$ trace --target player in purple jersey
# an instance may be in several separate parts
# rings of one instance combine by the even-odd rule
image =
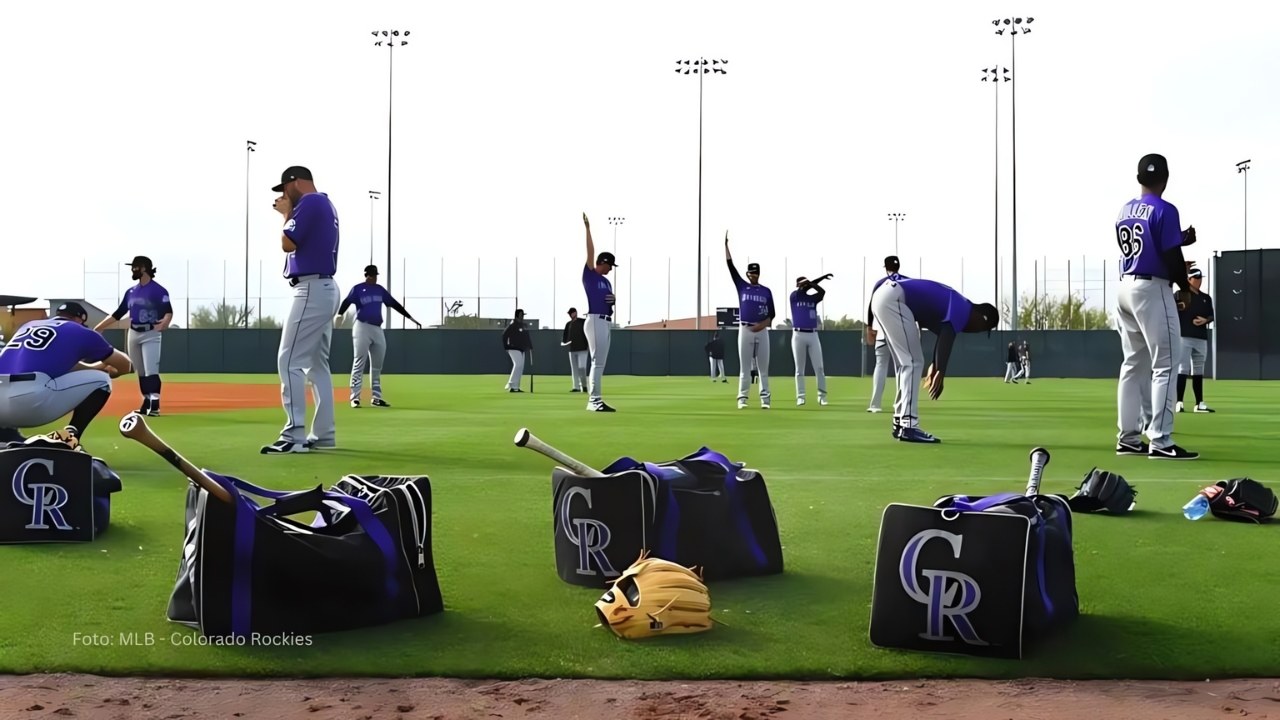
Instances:
[[[1191,460],[1199,456],[1173,443],[1175,399],[1171,384],[1175,360],[1180,354],[1179,318],[1172,287],[1190,290],[1182,249],[1184,237],[1177,208],[1163,199],[1169,176],[1167,160],[1159,154],[1148,154],[1139,161],[1137,179],[1141,187],[1141,196],[1124,204],[1116,220],[1115,229],[1121,255],[1121,286],[1117,294],[1117,315],[1124,359],[1119,374],[1117,397],[1118,415],[1117,455],[1145,455],[1151,459]],[[1141,439],[1145,433],[1150,445]]]
[[[390,407],[383,397],[381,387],[381,372],[385,357],[387,345],[382,326],[383,320],[382,309],[383,305],[398,312],[421,329],[421,325],[388,291],[377,282],[379,272],[375,265],[368,265],[364,270],[365,281],[353,287],[338,309],[338,315],[334,317],[335,324],[340,323],[342,316],[353,303],[357,308],[356,319],[352,329],[353,363],[350,381],[350,403],[352,408],[359,408],[364,374],[367,370],[371,376],[372,396],[371,405],[377,407]]]
[[[760,267],[759,263],[748,263],[746,280],[739,274],[730,252],[728,232],[725,232],[725,251],[728,268],[737,292],[739,303],[738,343],[740,367],[739,388],[737,403],[738,410],[746,408],[751,381],[750,373],[754,363],[760,382],[760,399],[762,409],[770,409],[771,394],[769,387],[770,338],[769,326],[777,314],[771,290],[759,283]]]
[[[601,383],[610,345],[611,324],[615,301],[612,285],[606,276],[617,266],[613,253],[605,251],[596,256],[588,218],[584,211],[583,218],[586,235],[586,260],[583,271],[583,284],[588,302],[588,313],[585,320],[585,328],[591,359],[591,367],[587,410],[601,412],[615,412],[614,408],[602,401]]]
[[[129,315],[129,328],[127,339],[128,356],[138,375],[138,382],[143,401],[138,413],[158,417],[160,409],[161,379],[159,372],[162,334],[173,320],[173,311],[168,291],[154,280],[157,270],[149,257],[136,256],[130,264],[133,279],[138,283],[127,290],[117,310],[97,324],[93,329],[99,332]]]
[[[821,342],[818,336],[819,317],[816,306],[825,298],[825,291],[819,283],[832,277],[831,273],[812,280],[802,276],[796,279],[797,288],[789,297],[792,314],[792,348],[796,374],[797,407],[806,403],[805,378],[806,362],[811,360],[816,378],[820,406],[828,405],[826,381]]]
[[[934,281],[891,276],[880,279],[873,289],[867,322],[868,329],[876,320],[885,336],[897,370],[893,428],[893,437],[906,442],[934,443],[940,440],[918,427],[918,397],[924,363],[919,329],[928,329],[938,336],[928,386],[931,399],[937,400],[943,392],[945,375],[956,336],[962,332],[988,332],[997,326],[999,317],[996,307],[988,303],[975,304],[950,287]]]
[[[285,219],[280,244],[286,255],[284,274],[293,290],[292,303],[282,331],[278,355],[278,372],[281,382],[282,405],[286,413],[286,421],[277,441],[260,449],[265,455],[309,452],[313,448],[336,448],[336,430],[332,381],[329,363],[334,317],[340,304],[339,289],[334,281],[339,247],[339,223],[336,209],[327,195],[316,190],[310,169],[293,165],[282,173],[281,182],[271,190],[282,194],[272,205]],[[306,379],[311,381],[315,411],[310,434],[306,429]]]
[[[59,306],[54,317],[24,324],[0,351],[0,428],[9,429],[38,427],[52,422],[68,413],[72,414],[65,431],[79,439],[110,398],[112,378],[132,371],[128,356],[114,348],[98,333],[86,327],[87,313],[79,303],[67,302]]]

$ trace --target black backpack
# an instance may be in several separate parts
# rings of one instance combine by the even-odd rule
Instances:
[[[1213,486],[1222,489],[1211,497],[1209,508],[1211,513],[1220,519],[1259,523],[1270,522],[1277,511],[1278,501],[1274,492],[1260,483],[1248,478],[1237,478],[1232,480],[1220,481]]]

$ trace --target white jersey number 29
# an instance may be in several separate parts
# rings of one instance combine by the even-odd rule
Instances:
[[[1144,225],[1136,224],[1132,226],[1123,225],[1117,226],[1117,239],[1123,258],[1128,259],[1134,258],[1140,255],[1143,247]]]

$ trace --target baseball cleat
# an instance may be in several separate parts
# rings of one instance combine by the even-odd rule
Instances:
[[[768,401],[765,401],[761,403],[761,409],[767,410],[770,409],[771,405]]]
[[[523,391],[522,389],[518,388],[508,388],[508,392],[513,393],[522,393]]]
[[[1184,405],[1183,401],[1178,401],[1175,406],[1175,412],[1180,413],[1185,412]]]
[[[317,436],[309,435],[306,440],[304,445],[308,450],[319,449],[337,449],[336,439],[320,440]]]
[[[1196,413],[1212,413],[1216,411],[1208,407],[1205,403],[1201,402],[1195,406],[1194,411]]]
[[[720,381],[723,383],[727,383],[727,378]]]
[[[616,410],[602,401],[600,401],[589,405],[587,409],[594,412],[616,412]]]
[[[1188,451],[1175,444],[1165,448],[1161,448],[1151,447],[1147,459],[1191,460],[1197,459],[1200,455],[1194,452]]]
[[[901,425],[895,421],[892,426],[892,436],[894,439],[898,439],[902,429]]]
[[[574,393],[578,393],[583,392],[582,390],[577,388],[574,388],[569,392]]]
[[[1115,451],[1117,456],[1130,455],[1148,455],[1150,450],[1149,446],[1144,442],[1131,443],[1122,441],[1117,443]]]
[[[819,398],[819,405],[822,406],[828,406],[828,402],[827,397],[823,396]]]
[[[384,400],[380,398],[373,398],[370,404],[375,407],[391,407],[391,405]]]
[[[871,413],[878,413],[882,412],[882,409],[878,407],[868,407],[866,411],[866,412]]]
[[[747,401],[744,399],[739,399],[737,402],[737,409],[741,410],[747,408]]]
[[[937,443],[941,441],[934,436],[916,427],[902,427],[898,435],[898,440],[903,442],[924,443]]]
[[[305,453],[309,452],[309,448],[304,444],[299,444],[284,440],[278,440],[270,445],[264,446],[260,449],[261,454],[268,455],[278,454]]]
[[[804,406],[806,403],[806,399],[803,397],[798,397],[796,401],[796,405],[799,406]]]
[[[361,408],[361,403],[359,399],[354,399],[350,401],[350,406],[353,408]]]

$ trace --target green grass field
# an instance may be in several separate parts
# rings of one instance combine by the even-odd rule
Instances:
[[[1201,679],[1211,677],[1280,675],[1280,523],[1260,527],[1217,520],[1186,521],[1179,509],[1203,484],[1245,475],[1279,488],[1280,384],[1209,382],[1214,415],[1179,415],[1176,438],[1204,456],[1196,462],[1159,462],[1114,455],[1115,382],[1043,379],[1018,387],[980,379],[952,379],[941,402],[922,402],[922,426],[945,441],[933,446],[900,443],[889,438],[889,414],[865,414],[869,379],[832,378],[830,407],[809,406],[796,408],[790,377],[774,379],[774,409],[734,409],[734,386],[693,378],[606,377],[606,396],[617,414],[587,413],[565,377],[539,377],[535,394],[508,395],[498,377],[392,376],[383,381],[393,409],[339,407],[339,450],[280,457],[258,455],[259,446],[274,439],[283,417],[279,408],[152,418],[152,428],[196,464],[282,490],[330,484],[346,473],[428,474],[434,487],[433,549],[447,611],[431,617],[360,631],[315,636],[309,648],[196,647],[194,632],[164,619],[182,545],[185,480],[155,455],[118,435],[112,419],[100,418],[84,442],[120,474],[126,488],[114,498],[111,530],[91,545],[0,546],[0,672],[77,671],[105,674],[314,676],[321,675],[661,678],[875,678],[928,676]],[[881,511],[890,502],[930,504],[942,494],[1020,490],[1026,481],[1028,450],[1037,444],[1053,452],[1043,491],[1068,493],[1094,465],[1123,474],[1139,490],[1138,511],[1128,517],[1076,516],[1074,543],[1082,617],[1072,630],[1017,662],[877,650],[867,639],[874,553]],[[725,623],[705,634],[626,643],[595,625],[596,590],[566,585],[555,574],[551,532],[550,461],[510,442],[522,425],[595,467],[624,455],[665,462],[707,445],[764,472],[781,529],[787,566],[782,575],[711,584],[713,615]],[[166,377],[166,387],[186,381],[275,382],[272,377]],[[120,633],[155,634],[151,647],[121,646]],[[77,643],[77,635],[108,635],[109,647]]]

